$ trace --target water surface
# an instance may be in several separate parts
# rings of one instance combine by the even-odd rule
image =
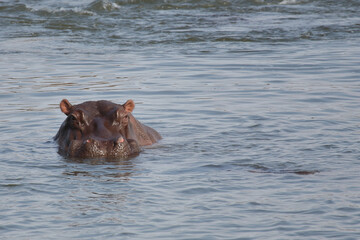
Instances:
[[[359,150],[360,50],[359,1],[264,0],[212,1],[105,0],[55,1],[10,0],[0,2],[0,170],[0,234],[3,239],[313,239],[358,239],[360,235],[360,154]],[[60,157],[52,139],[65,117],[57,105],[64,98],[75,104],[83,101],[107,99],[121,104],[132,98],[136,104],[134,115],[141,121],[159,131],[164,138],[161,142],[145,149],[139,156],[131,159],[107,162],[88,160],[77,162]]]

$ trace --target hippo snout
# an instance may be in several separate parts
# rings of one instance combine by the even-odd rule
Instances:
[[[101,140],[93,138],[89,138],[84,141],[80,140],[75,140],[71,141],[66,155],[69,157],[80,158],[94,158],[98,157],[113,158],[127,158],[140,152],[141,150],[139,146],[136,142],[137,141],[127,140],[122,137],[117,137],[119,138],[108,140]]]

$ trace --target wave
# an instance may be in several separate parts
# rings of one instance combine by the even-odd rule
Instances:
[[[78,4],[71,2],[63,1],[62,5],[56,4],[52,6],[48,3],[29,3],[27,2],[21,3],[4,2],[0,2],[0,10],[6,12],[38,12],[42,14],[62,14],[66,13],[85,14],[94,14],[98,12],[107,12],[116,11],[122,7],[120,6],[137,6],[143,8],[166,9],[192,9],[211,8],[234,7],[254,6],[265,5],[288,4],[295,4],[304,2],[304,0],[237,0],[233,1],[227,0],[211,0],[207,1],[201,0],[190,0],[186,1],[180,0],[95,0],[88,4]]]
[[[0,10],[2,14],[6,13],[23,12],[30,12],[42,15],[48,15],[52,14],[61,15],[95,15],[99,13],[119,11],[123,7],[134,7],[138,9],[161,10],[187,10],[204,9],[223,10],[242,13],[251,12],[264,12],[276,10],[277,11],[287,11],[286,6],[297,5],[311,6],[305,10],[318,9],[328,12],[338,10],[343,7],[349,10],[359,7],[360,3],[351,0],[341,4],[335,1],[294,0],[213,0],[190,0],[186,1],[180,0],[95,0],[89,3],[76,2],[68,0],[59,3],[55,1],[51,2],[52,0],[41,2],[30,3],[24,0],[15,3],[11,2],[0,2]]]
[[[307,40],[354,38],[359,36],[359,27],[357,13],[351,6],[350,1],[340,7],[332,0],[330,5],[325,5],[325,1],[299,0],[204,0],[95,0],[84,4],[85,0],[76,2],[65,0],[60,3],[55,0],[29,2],[25,0],[20,0],[16,3],[9,2],[0,2],[0,16],[3,20],[0,26],[12,26],[22,28],[14,30],[13,36],[40,36],[48,34],[54,35],[54,30],[61,34],[77,31],[85,34],[79,34],[80,38],[95,40],[112,42],[130,45],[134,38],[137,43],[148,45],[182,43],[221,42],[227,43],[236,42],[293,42]],[[338,16],[341,9],[342,16]]]
[[[101,12],[109,12],[118,10],[121,6],[116,3],[108,0],[96,0],[86,5],[78,5],[72,6],[60,5],[53,6],[49,5],[35,4],[22,3],[10,4],[0,3],[0,10],[2,14],[7,13],[34,13],[40,16],[60,16],[83,15],[95,15]]]
[[[96,0],[92,2],[86,7],[86,10],[95,12],[110,11],[118,10],[121,7],[117,3],[106,0]]]

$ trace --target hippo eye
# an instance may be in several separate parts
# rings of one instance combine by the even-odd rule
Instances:
[[[71,126],[75,128],[78,128],[80,123],[79,122],[77,118],[75,117],[77,116],[72,115],[69,117]]]

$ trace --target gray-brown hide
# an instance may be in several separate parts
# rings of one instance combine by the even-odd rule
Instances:
[[[59,144],[59,153],[67,157],[76,158],[126,158],[130,156],[138,154],[141,150],[141,146],[150,145],[161,139],[160,134],[153,129],[140,123],[131,113],[135,106],[133,101],[129,100],[123,105],[113,103],[113,102],[103,100],[99,101],[88,101],[77,105],[73,105],[65,99],[60,102],[60,109],[67,117],[60,128],[54,139]]]

